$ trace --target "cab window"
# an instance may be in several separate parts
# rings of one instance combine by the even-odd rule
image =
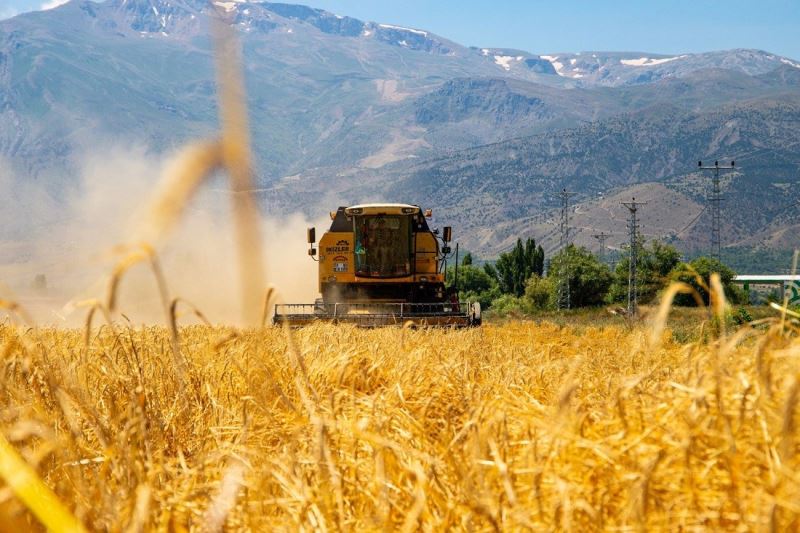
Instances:
[[[357,275],[373,277],[398,277],[410,275],[411,235],[411,224],[408,216],[374,215],[376,216],[354,216],[355,234],[355,263]]]

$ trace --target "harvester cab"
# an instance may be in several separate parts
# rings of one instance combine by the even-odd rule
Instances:
[[[479,302],[459,302],[457,289],[446,289],[446,263],[451,254],[452,227],[445,226],[441,233],[428,227],[428,220],[432,214],[431,210],[422,211],[419,206],[404,204],[364,204],[340,208],[331,213],[332,224],[320,240],[317,249],[315,228],[308,228],[309,256],[318,262],[318,284],[321,297],[313,304],[276,304],[273,322],[298,326],[317,321],[347,322],[365,326],[375,326],[411,323],[416,325],[461,327],[481,325],[480,306]]]

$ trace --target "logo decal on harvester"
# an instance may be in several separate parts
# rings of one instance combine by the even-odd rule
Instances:
[[[337,256],[333,258],[334,262],[334,269],[333,267],[334,272],[348,272],[347,257],[343,256]]]
[[[338,241],[335,246],[328,247],[324,250],[328,253],[337,253],[350,252],[350,245],[349,241],[343,239]]]

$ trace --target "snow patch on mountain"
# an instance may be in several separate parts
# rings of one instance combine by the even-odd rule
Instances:
[[[507,71],[510,71],[511,67],[511,63],[514,61],[521,61],[525,56],[512,56],[498,55],[494,55],[495,64],[499,65]]]
[[[553,66],[555,70],[558,75],[563,77],[566,75],[562,72],[564,65],[558,61],[558,56],[541,55],[540,57],[550,62]]]
[[[236,6],[237,2],[231,1],[215,1],[214,4],[215,5],[224,9],[226,12],[230,12],[236,9]]]
[[[644,57],[636,59],[621,59],[620,63],[627,66],[653,66],[673,61],[687,57],[686,55],[681,55],[679,56],[669,57],[667,58],[655,59]]]
[[[425,31],[419,30],[398,26],[386,24],[379,24],[379,26],[386,29],[390,29],[410,32],[413,33],[424,36],[426,36],[429,34]]]
[[[511,67],[511,62],[515,58],[512,56],[507,56],[495,55],[494,57],[495,63],[503,68],[507,71],[510,71]]]
[[[800,64],[794,62],[785,58],[780,58],[780,62],[791,66],[800,69]]]

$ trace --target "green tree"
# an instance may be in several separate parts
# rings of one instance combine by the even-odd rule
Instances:
[[[670,245],[654,240],[647,247],[641,239],[637,248],[637,286],[638,302],[643,303],[648,303],[655,299],[659,292],[669,284],[671,272],[680,264],[681,256],[677,249]],[[609,291],[609,301],[620,302],[627,300],[629,268],[629,246],[623,249],[623,256],[616,266],[613,281]]]
[[[553,286],[553,279],[548,277],[542,277],[537,274],[533,274],[526,282],[525,292],[523,297],[527,306],[532,310],[544,310],[553,307],[552,293],[554,293]]]
[[[460,291],[467,291],[482,292],[491,289],[497,282],[482,269],[471,265],[464,266],[463,265],[458,268],[458,287]],[[451,266],[448,269],[446,286],[449,288],[455,284],[455,268]]]
[[[487,275],[489,275],[492,279],[497,280],[498,278],[498,273],[496,269],[492,264],[487,262],[488,263],[484,263],[483,268]]]
[[[471,265],[460,266],[458,270],[458,283],[459,299],[463,301],[468,300],[479,301],[483,309],[489,309],[493,300],[500,296],[500,292],[495,279],[485,272],[485,270]],[[451,266],[447,270],[447,277],[446,288],[452,288],[455,283],[455,268]]]
[[[463,260],[461,261],[461,265],[466,266],[464,267],[469,266],[473,264],[473,258],[471,253],[467,252],[463,257]]]
[[[484,268],[487,273],[494,276],[502,293],[512,294],[518,297],[524,294],[526,281],[533,274],[542,276],[544,267],[544,252],[541,246],[537,246],[534,239],[530,238],[524,242],[519,238],[511,252],[501,253],[494,267]]]
[[[709,305],[709,294],[705,287],[710,287],[711,273],[719,273],[724,292],[727,300],[733,304],[746,303],[747,299],[745,292],[733,283],[735,272],[715,258],[701,256],[688,263],[680,263],[671,274],[671,279],[689,284],[697,291],[705,304]],[[685,306],[696,306],[697,302],[691,294],[677,294],[674,300],[674,305]],[[702,282],[698,281],[698,275]]]
[[[570,245],[552,257],[548,274],[551,282],[551,295],[552,301],[556,301],[559,280],[564,269],[567,268],[569,273],[570,303],[572,307],[598,306],[604,302],[607,292],[612,282],[612,275],[608,266],[600,262],[597,257],[584,247]]]

